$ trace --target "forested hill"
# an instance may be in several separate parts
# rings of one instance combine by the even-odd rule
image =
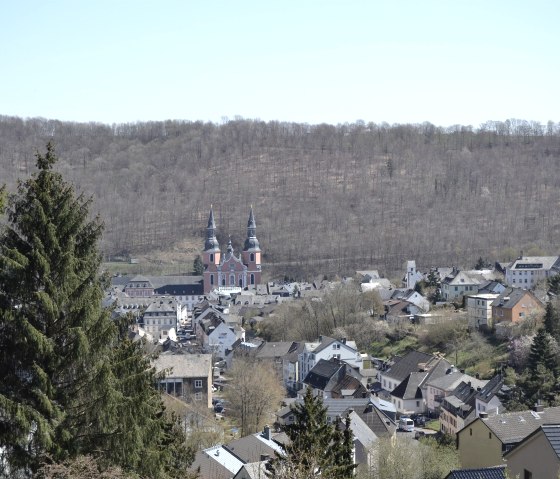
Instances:
[[[524,121],[489,122],[476,129],[469,127],[438,128],[433,125],[343,124],[338,126],[237,120],[217,124],[175,121],[109,125],[0,117],[0,181],[13,190],[17,180],[34,172],[34,151],[44,151],[47,141],[53,138],[60,162],[57,168],[85,194],[94,196],[93,209],[101,214],[106,226],[102,248],[107,255],[126,252],[133,255],[168,246],[192,236],[202,239],[211,203],[214,207],[220,242],[224,247],[229,233],[237,250],[243,243],[250,204],[254,207],[260,240],[267,265],[274,263],[274,273],[306,278],[316,273],[350,274],[355,269],[376,268],[388,274],[401,268],[405,260],[414,258],[421,269],[444,264],[472,266],[478,257],[505,260],[523,249],[558,254],[560,233],[560,124],[541,125]]]

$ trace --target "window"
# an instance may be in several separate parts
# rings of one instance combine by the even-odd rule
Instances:
[[[416,401],[416,407],[420,407],[420,401]]]
[[[524,473],[523,478],[526,479],[532,479],[532,477],[533,477],[531,472],[525,469],[524,468]]]
[[[333,349],[340,349],[340,344],[338,343],[334,343],[333,345]]]
[[[195,393],[194,398],[197,402],[198,401],[202,400],[202,394],[201,392],[196,392],[198,393]]]
[[[458,286],[455,286],[455,291],[458,291]]]
[[[214,276],[212,273],[210,276],[210,284],[213,285],[214,285]]]
[[[471,437],[472,435],[472,428],[469,429],[470,435]]]
[[[250,284],[253,285],[255,284],[255,278],[254,274],[251,274],[250,277]]]
[[[235,275],[233,274],[231,275],[230,276],[230,284],[231,286],[235,286]]]
[[[335,354],[334,353],[333,358],[338,359],[340,359],[341,355],[339,354]]]
[[[250,260],[252,263],[255,259],[255,257],[254,253],[251,253],[250,256]]]
[[[194,387],[198,389],[202,388],[202,380],[195,380],[194,383]]]
[[[210,262],[213,262],[214,260],[214,254],[210,254],[209,258]]]
[[[493,433],[489,432],[489,439],[492,439],[492,434]]]

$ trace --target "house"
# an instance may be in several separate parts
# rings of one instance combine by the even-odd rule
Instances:
[[[542,406],[537,406],[530,410],[490,415],[486,413],[480,413],[478,418],[467,424],[457,434],[457,446],[462,467],[467,468],[489,467],[503,464],[503,455],[544,424],[560,424],[560,407],[543,408]]]
[[[506,470],[505,464],[500,466],[493,467],[487,468],[469,469],[453,470],[447,475],[445,479],[507,479]]]
[[[442,402],[445,397],[450,396],[457,387],[462,382],[468,383],[469,381],[472,383],[478,381],[477,379],[463,372],[459,371],[454,367],[451,367],[447,370],[445,375],[436,378],[432,378],[426,382],[426,406],[429,413],[434,414],[439,413],[440,407]]]
[[[408,303],[407,312],[412,315],[417,314],[421,314],[430,312],[430,304],[429,300],[416,291],[412,289],[394,289],[390,299],[395,300],[404,301]]]
[[[480,291],[478,294],[470,295],[466,295],[466,299],[467,313],[469,329],[486,330],[492,329],[493,325],[492,318],[492,302],[500,295],[496,293],[485,293],[481,294]]]
[[[443,398],[441,405],[440,418],[440,431],[453,436],[464,427],[466,422],[470,422],[470,418],[475,416],[475,399],[477,394],[481,388],[488,381],[484,381],[472,379],[467,382],[463,381],[456,387],[453,393]]]
[[[282,379],[286,388],[290,390],[295,390],[295,385],[300,381],[299,377],[298,358],[299,354],[303,351],[304,344],[300,342],[288,341],[286,342],[263,342],[254,353],[255,358],[262,361],[267,361],[271,363],[278,374],[278,377]]]
[[[190,470],[196,473],[196,477],[200,479],[232,479],[239,471],[245,463],[240,458],[223,446],[219,445],[200,451],[198,451],[192,464]]]
[[[365,388],[361,382],[361,375],[354,369],[344,362],[335,358],[328,360],[320,359],[306,376],[303,381],[306,386],[312,388],[314,395],[326,398],[357,398],[369,396],[369,391]]]
[[[215,306],[206,307],[194,319],[196,337],[205,350],[214,354],[219,358],[224,359],[237,340],[245,341],[245,331],[228,313],[224,312],[230,310],[219,311]]]
[[[507,467],[510,477],[515,477],[535,479],[557,479],[560,475],[560,424],[543,424],[511,450],[504,455],[504,458],[507,462]]]
[[[142,315],[142,324],[145,331],[155,336],[161,336],[166,337],[171,329],[177,330],[180,318],[179,307],[176,301],[169,297],[156,297],[152,299]]]
[[[212,354],[175,354],[163,353],[153,360],[153,365],[157,373],[164,373],[164,377],[158,381],[158,388],[162,391],[180,398],[188,402],[195,401],[199,401],[207,405],[209,409],[212,405]]]
[[[492,308],[492,318],[495,323],[505,322],[510,323],[516,323],[531,315],[544,313],[544,306],[538,298],[531,292],[527,290],[519,288],[507,288],[504,292],[497,297],[491,304]]]
[[[501,374],[497,374],[487,382],[476,395],[475,402],[475,406],[476,414],[479,415],[483,412],[498,414],[503,408],[503,406],[498,394],[507,394],[510,388],[504,384],[503,376]]]
[[[283,449],[281,444],[275,441],[275,437],[279,436],[279,433],[272,433],[270,426],[265,426],[262,431],[228,442],[224,447],[234,454],[246,463],[251,463],[265,461],[273,458],[278,454],[283,454]]]
[[[434,379],[444,376],[451,366],[449,362],[441,357],[435,356],[430,356],[429,360],[424,363],[419,363],[416,370],[409,373],[390,393],[391,399],[398,412],[402,414],[413,414],[426,412],[427,404],[427,383]],[[395,369],[396,364],[392,366],[391,370]]]
[[[345,362],[355,369],[361,369],[363,364],[362,356],[358,351],[354,341],[348,341],[345,337],[339,340],[325,336],[319,336],[318,341],[310,343],[304,343],[303,349],[298,355],[298,365],[299,371],[298,375],[300,379],[304,378],[320,359],[328,360],[334,358]]]
[[[257,461],[259,462],[248,463],[243,465],[233,479],[264,479],[268,478],[266,466],[266,461]]]
[[[393,391],[410,373],[428,369],[440,358],[433,355],[421,352],[415,350],[411,350],[402,357],[396,357],[393,362],[384,369],[379,371],[381,385],[383,389],[389,392]]]
[[[450,302],[458,299],[465,295],[477,293],[480,286],[484,281],[480,276],[453,268],[451,272],[446,276],[444,278],[441,283],[441,291],[444,300]]]
[[[534,288],[538,282],[560,273],[560,256],[538,256],[524,257],[522,255],[505,267],[505,281],[508,286],[530,289]]]

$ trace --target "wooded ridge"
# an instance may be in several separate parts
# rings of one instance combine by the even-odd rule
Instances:
[[[221,247],[225,247],[229,233],[237,251],[245,238],[248,209],[253,204],[266,272],[303,278],[318,274],[350,274],[356,269],[376,268],[388,274],[401,269],[405,260],[414,258],[421,269],[445,264],[471,267],[479,257],[505,261],[518,254],[521,249],[557,255],[560,230],[560,124],[550,122],[546,125],[520,120],[486,123],[477,128],[457,125],[446,129],[427,123],[416,125],[365,124],[316,125],[236,119],[217,124],[198,122],[174,121],[108,125],[1,116],[0,121],[0,179],[13,192],[18,179],[27,178],[34,170],[34,154],[52,138],[60,159],[57,169],[84,194],[94,196],[93,208],[106,224],[101,248],[106,256],[138,254],[169,247],[187,237],[203,240],[209,207],[213,204]]]

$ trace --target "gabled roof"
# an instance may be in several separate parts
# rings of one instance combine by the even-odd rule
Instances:
[[[456,285],[479,285],[482,281],[473,274],[469,274],[464,271],[460,271],[454,270],[449,275],[444,278],[442,282],[453,286]]]
[[[519,288],[506,288],[491,304],[492,307],[498,307],[506,309],[510,309],[516,306],[524,297],[528,295],[532,297],[537,304],[540,304],[540,302],[530,291]]]
[[[330,380],[341,368],[345,368],[345,365],[337,361],[320,359],[306,376],[303,382],[308,385],[316,389],[324,390]]]
[[[427,372],[412,372],[391,392],[391,396],[405,400],[410,399],[422,399],[422,392],[420,387],[423,381],[429,373]]]
[[[267,359],[282,358],[288,355],[293,350],[297,348],[297,343],[292,341],[287,341],[285,342],[266,342],[262,343],[255,355],[258,358],[263,359]]]
[[[276,452],[281,453],[282,449],[280,445],[274,441],[275,434],[271,434],[271,439],[267,439],[262,432],[260,432],[231,441],[224,446],[228,450],[247,463],[260,461],[262,455],[266,455],[273,459]]]
[[[396,362],[383,373],[384,375],[400,381],[404,380],[411,372],[416,372],[420,371],[422,365],[425,365],[436,358],[433,355],[413,350],[407,353],[401,358],[395,361]]]
[[[541,268],[545,270],[551,269],[560,265],[560,256],[532,256],[530,257],[524,257],[518,258],[508,265],[508,269],[516,270],[521,269],[536,269]]]
[[[333,396],[338,395],[346,397],[348,396],[352,396],[356,397],[356,395],[368,397],[369,393],[368,391],[357,378],[356,378],[347,374],[332,388],[331,393]]]
[[[488,427],[503,444],[515,444],[519,442],[544,424],[560,424],[560,407],[544,408],[542,412],[537,412],[529,410],[492,415],[485,419],[477,418],[476,421],[480,421]],[[465,428],[459,432],[460,434]]]
[[[488,468],[470,469],[455,470],[450,472],[445,479],[506,479],[506,473],[505,464],[500,466],[492,467]]]
[[[512,449],[505,454],[504,459],[516,453],[519,449],[523,448],[526,443],[534,436],[538,434],[542,433],[545,438],[549,443],[556,456],[560,459],[560,424],[545,424],[536,429],[533,433],[530,434],[526,437]]]
[[[440,389],[444,391],[452,391],[463,381],[467,382],[476,379],[466,374],[459,371],[452,371],[442,376],[435,378],[430,379],[426,381],[427,385]]]
[[[214,447],[197,452],[193,463],[189,469],[198,472],[198,476],[202,479],[231,479],[237,473],[244,463],[240,458],[222,446],[214,446]]]
[[[503,377],[501,374],[497,374],[487,382],[481,389],[478,393],[476,397],[479,400],[485,402],[489,402],[500,390],[503,384]]]

